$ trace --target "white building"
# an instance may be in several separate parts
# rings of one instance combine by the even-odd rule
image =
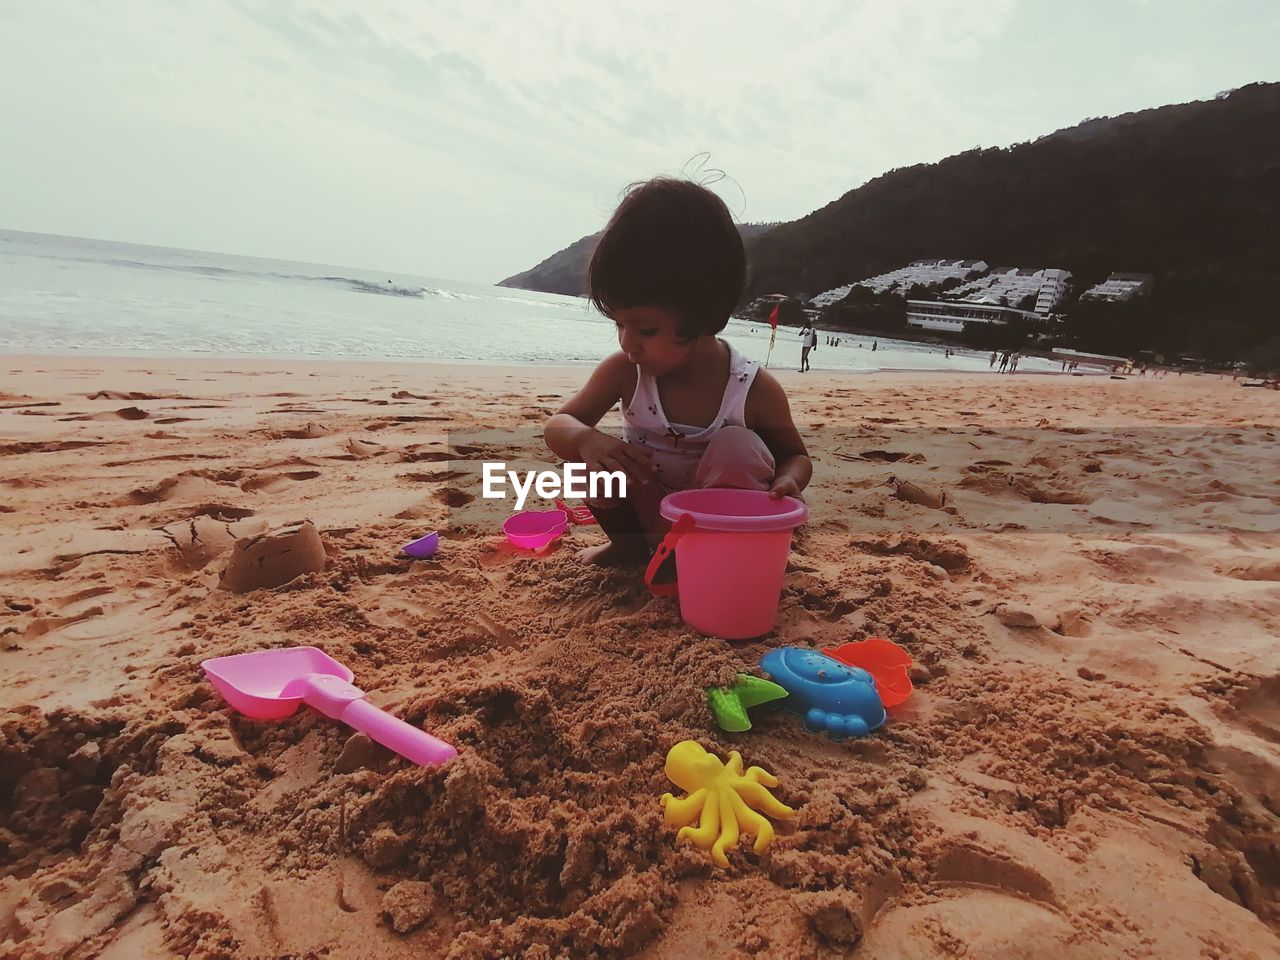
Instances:
[[[1035,314],[1046,317],[1066,295],[1070,288],[1072,276],[1067,270],[1051,268],[1035,270],[1020,268],[999,267],[984,275],[946,293],[948,299],[977,304],[1016,307],[1029,297]]]
[[[1111,302],[1127,301],[1150,293],[1154,280],[1153,274],[1112,273],[1106,281],[1090,288],[1081,295],[1081,300],[1099,300]]]
[[[982,260],[958,260],[926,259],[916,261],[905,267],[823,292],[812,298],[813,304],[820,308],[843,300],[855,286],[865,287],[878,294],[897,289],[904,292],[914,286],[935,287],[949,280],[956,279],[964,280],[985,272],[989,266]]]
[[[965,301],[931,301],[907,300],[907,324],[920,329],[940,330],[955,333],[961,332],[967,323],[1006,323],[1015,318],[1039,321],[1045,319],[1039,314],[1000,304]]]
[[[1071,288],[1072,276],[1067,270],[1049,268],[1041,271],[1043,277],[1034,312],[1042,316],[1047,316],[1066,296]]]

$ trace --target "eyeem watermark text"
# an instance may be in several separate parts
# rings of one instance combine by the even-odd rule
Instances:
[[[507,471],[505,462],[485,462],[482,467],[483,475],[482,497],[489,499],[502,499],[508,496],[507,485],[515,492],[514,512],[521,510],[531,489],[541,499],[570,498],[622,498],[626,496],[627,476],[621,471],[588,471],[585,463],[565,463],[561,470],[524,471],[522,479],[519,471]]]

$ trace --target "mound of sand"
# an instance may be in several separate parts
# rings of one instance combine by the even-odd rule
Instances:
[[[223,589],[236,593],[242,593],[281,586],[305,574],[318,572],[324,569],[326,558],[324,547],[318,531],[311,521],[303,521],[236,541],[219,583]]]

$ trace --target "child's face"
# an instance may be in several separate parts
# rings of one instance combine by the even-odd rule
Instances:
[[[631,361],[653,376],[659,376],[679,367],[689,360],[698,339],[683,339],[678,332],[678,316],[673,312],[664,308],[643,306],[612,310],[620,346]]]

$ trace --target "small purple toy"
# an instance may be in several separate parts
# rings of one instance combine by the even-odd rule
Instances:
[[[401,548],[402,555],[415,559],[428,559],[437,552],[439,545],[439,532],[433,532],[412,541]]]
[[[777,684],[787,690],[788,696],[782,703],[802,716],[806,730],[815,733],[825,733],[834,740],[864,736],[884,723],[887,716],[871,674],[864,669],[848,666],[818,651],[796,647],[783,647],[768,651],[760,661],[761,668]]]

